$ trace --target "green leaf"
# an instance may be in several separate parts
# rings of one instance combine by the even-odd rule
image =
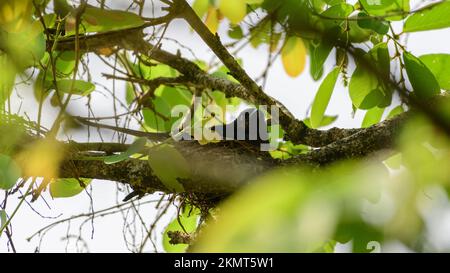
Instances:
[[[373,250],[368,248],[368,243],[372,241],[381,242],[383,241],[383,233],[379,230],[363,221],[358,219],[359,220],[347,221],[342,221],[338,227],[336,233],[336,237],[341,238],[350,238],[353,240],[352,244],[353,252],[358,253],[367,253]]]
[[[173,146],[165,144],[161,144],[163,145],[158,145],[150,149],[149,154],[148,161],[154,173],[169,190],[177,192],[183,192],[184,190],[183,186],[180,179],[188,179],[191,177],[191,173],[189,165],[185,158]]]
[[[6,155],[0,154],[0,189],[8,190],[12,188],[20,177],[21,175],[21,170],[17,164],[8,156]]]
[[[16,76],[16,73],[14,65],[11,61],[7,54],[1,54],[0,52],[0,67],[4,68],[8,68],[6,69],[2,69],[2,72],[0,72],[0,109],[2,109],[4,105],[4,104],[9,98],[13,90],[14,85]]]
[[[174,231],[192,233],[196,230],[199,218],[199,211],[196,209],[192,209],[188,206],[186,206],[183,212],[179,214],[179,218],[180,219],[176,218],[167,226],[163,236],[163,246],[165,251],[169,253],[181,253],[185,252],[188,245],[186,244],[178,244],[174,245],[170,243],[170,239],[168,236],[168,231],[176,232]]]
[[[127,82],[126,85],[125,99],[128,105],[132,105],[131,104],[135,99],[136,98],[135,93],[133,87],[133,85],[131,83]]]
[[[146,108],[143,112],[144,118],[145,123],[150,131],[163,132],[169,132],[175,122],[179,120],[179,117],[171,117],[171,111],[175,106],[182,105],[189,107],[192,101],[192,93],[184,89],[180,88],[168,87],[164,86],[157,89],[155,93],[155,98],[151,101],[153,105],[153,109]]]
[[[34,66],[41,60],[45,53],[46,47],[46,43],[44,35],[41,30],[39,21],[35,21],[34,23],[28,25],[22,31],[15,33],[9,33],[4,31],[0,31],[0,42],[2,45],[2,51],[6,52],[16,67],[20,71],[29,67]]]
[[[427,8],[415,13],[408,17],[405,23],[403,31],[406,32],[412,32],[428,30],[445,28],[450,27],[450,1],[444,1],[429,5]]]
[[[238,40],[243,38],[244,36],[242,28],[238,25],[234,25],[236,26],[232,26],[228,32],[228,34],[230,38]]]
[[[322,251],[318,251],[320,252],[329,253],[334,253],[336,245],[337,245],[337,242],[333,240],[332,240],[328,242],[322,247]]]
[[[378,105],[381,101],[383,97],[382,93],[379,89],[379,85],[377,77],[367,69],[362,66],[357,66],[357,67],[352,75],[349,85],[349,91],[352,102],[355,107],[361,109],[370,109]]]
[[[336,83],[338,78],[340,69],[337,67],[331,71],[323,81],[317,93],[314,101],[312,106],[311,115],[311,126],[314,128],[318,128],[322,124],[322,120],[324,116],[327,107],[329,103]]]
[[[317,128],[324,127],[330,125],[337,120],[338,116],[323,116],[322,120],[320,124]],[[304,124],[310,128],[312,128],[311,122],[310,118],[307,118],[303,120]]]
[[[327,17],[334,18],[345,18],[349,16],[354,11],[354,7],[353,6],[346,3],[340,3],[330,7],[324,11],[323,10],[322,15]],[[345,20],[325,20],[321,23],[323,23],[325,28],[331,30],[332,30],[336,27],[338,27],[342,30],[341,28],[344,26]]]
[[[103,159],[106,164],[113,164],[126,160],[131,156],[142,151],[147,143],[147,139],[145,138],[139,138],[134,141],[134,143],[130,145],[128,149],[124,152],[116,155],[109,156]]]
[[[285,160],[297,155],[310,151],[310,147],[303,145],[294,145],[291,141],[287,141],[285,142],[280,144],[277,150],[271,151],[270,150],[270,154],[273,158],[277,159],[281,159]]]
[[[381,121],[383,113],[384,113],[385,109],[386,108],[381,108],[375,107],[367,111],[362,123],[361,127],[364,128],[366,128],[376,124]]]
[[[361,0],[359,1],[363,7],[370,15],[377,16],[384,16],[393,15],[386,18],[389,20],[401,20],[404,16],[407,11],[409,11],[409,0]]]
[[[394,0],[360,0],[361,5],[365,8],[364,9],[376,15],[376,13],[384,12],[386,9],[394,3]]]
[[[381,101],[378,105],[378,107],[382,108],[386,107],[390,105],[392,101],[392,95],[393,91],[391,87],[386,83],[390,76],[390,58],[389,51],[387,43],[379,43],[369,51],[369,55],[371,59],[371,63],[376,66],[377,75],[379,87],[378,88],[381,92],[383,97]]]
[[[0,230],[2,230],[4,225],[6,224],[7,220],[7,215],[5,210],[0,210]],[[3,233],[0,233],[0,238],[2,234]]]
[[[389,24],[385,21],[381,20],[371,17],[365,13],[361,11],[358,15],[358,26],[365,29],[369,29],[383,35],[387,33],[389,30]]]
[[[82,178],[78,179],[71,178],[67,179],[57,179],[51,182],[49,187],[50,189],[50,193],[53,198],[65,198],[72,197],[79,194],[80,193],[85,189],[85,187],[91,183],[92,179],[86,179]],[[84,187],[79,184],[83,183]]]
[[[309,42],[309,49],[311,61],[310,62],[310,73],[314,80],[317,80],[322,76],[323,72],[323,66],[331,51],[333,47],[332,44],[325,41],[317,40]]]
[[[198,17],[203,18],[203,17],[206,13],[208,9],[210,2],[209,4],[209,0],[195,0],[192,6],[193,10],[195,11],[198,16]]]
[[[59,80],[57,81],[58,91],[64,93],[75,95],[83,96],[87,96],[95,90],[95,85],[89,82],[87,82],[80,80],[76,80],[74,81],[70,79],[62,79],[64,80]]]
[[[390,119],[400,114],[404,113],[404,110],[402,106],[400,106],[402,105],[398,106],[391,110],[387,117],[387,119]]]
[[[427,67],[433,73],[441,88],[445,90],[450,90],[450,54],[429,54],[418,57]]]
[[[354,43],[362,43],[368,41],[373,34],[373,31],[368,29],[361,28],[356,21],[352,20],[350,21],[349,22],[349,29],[350,31],[348,32],[349,36],[349,40]],[[343,37],[343,39],[346,35],[345,31]]]
[[[204,228],[193,246],[193,252],[306,252],[315,251],[332,239],[342,218],[346,219],[350,218],[354,222],[363,221],[361,212],[366,210],[362,200],[379,196],[383,179],[387,179],[389,173],[381,171],[384,166],[347,163],[332,166],[319,172],[298,168],[280,171],[261,176],[221,204],[217,222],[212,223]],[[359,229],[345,230],[351,238],[358,238],[358,234],[364,236],[365,229]],[[370,232],[366,238],[370,237],[374,240],[381,239]],[[261,238],[276,238],[276,240],[267,240]]]
[[[392,89],[384,83],[390,77],[390,58],[388,48],[386,43],[380,43],[374,47],[367,53],[361,52],[361,55],[358,60],[357,66],[351,78],[349,86],[349,93],[354,106],[357,108],[366,110],[371,109],[376,106],[385,107],[391,104],[392,96]]]
[[[422,61],[413,55],[405,51],[403,55],[403,58],[407,74],[415,93],[418,97],[422,99],[426,99],[434,96],[440,93],[440,88],[439,84],[435,78],[433,74]]]
[[[79,31],[80,33],[103,32],[125,29],[133,28],[141,26],[145,23],[141,17],[134,13],[125,11],[117,10],[108,10],[95,7],[91,6],[87,6],[85,11],[83,15],[82,26]],[[66,20],[66,35],[75,35],[75,26],[73,20]]]
[[[160,97],[156,97],[152,102],[153,106],[153,109],[143,108],[143,114],[146,127],[150,132],[169,132],[171,128],[169,121],[170,119],[170,113],[171,109],[164,99]]]
[[[53,52],[52,56],[55,63],[54,68],[54,74],[53,71],[53,66],[50,60],[50,56],[47,52],[42,59],[41,63],[45,64],[46,69],[42,68],[40,70],[37,78],[34,85],[34,94],[37,101],[45,100],[50,93],[50,90],[54,89],[54,76],[56,81],[58,81],[61,79],[69,79],[74,71],[75,65],[75,51],[65,51],[63,52]]]

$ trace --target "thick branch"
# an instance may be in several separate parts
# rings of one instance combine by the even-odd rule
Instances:
[[[286,161],[274,160],[268,153],[260,151],[258,146],[252,145],[243,141],[226,141],[201,145],[195,141],[188,141],[174,142],[175,147],[187,161],[191,173],[190,178],[179,181],[183,186],[186,192],[202,194],[206,196],[213,197],[228,195],[263,173],[279,167],[301,165],[320,166],[344,159],[364,157],[378,151],[392,148],[396,137],[402,125],[409,114],[403,114],[361,131],[356,134],[319,149],[314,150],[304,155],[300,155]],[[112,143],[78,143],[70,142],[64,144],[64,160],[60,167],[60,178],[84,177],[114,181],[128,184],[135,190],[142,193],[152,193],[156,191],[172,193],[153,171],[146,160],[131,159],[114,164],[106,164],[99,158],[86,158],[86,152],[93,152],[101,155],[121,152],[128,149],[129,145]],[[28,135],[24,135],[16,145],[16,149],[8,150],[20,154],[20,150],[30,146],[39,138]],[[8,134],[0,134],[0,144],[8,138]],[[10,128],[11,124],[0,125],[0,133],[4,127]],[[0,146],[0,153],[7,153]]]

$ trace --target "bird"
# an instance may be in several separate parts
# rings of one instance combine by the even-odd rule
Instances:
[[[211,131],[218,133],[222,140],[231,140],[246,141],[250,143],[258,144],[269,141],[268,124],[266,120],[263,112],[255,108],[248,108],[241,112],[237,118],[231,122],[227,124],[215,126],[211,127]]]

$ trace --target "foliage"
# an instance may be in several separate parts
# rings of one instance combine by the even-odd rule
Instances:
[[[343,162],[320,171],[295,168],[277,171],[256,179],[246,188],[231,198],[224,204],[216,222],[206,228],[194,251],[207,252],[308,252],[325,251],[324,247],[331,241],[347,244],[352,238],[353,252],[372,252],[367,243],[372,241],[381,242],[396,239],[413,248],[421,234],[424,223],[418,208],[423,205],[423,192],[427,192],[436,186],[448,187],[450,182],[447,168],[434,168],[449,161],[449,141],[441,135],[433,135],[431,126],[426,125],[426,120],[420,119],[411,122],[401,137],[404,141],[402,145],[402,164],[408,169],[394,177],[382,162]],[[447,152],[439,155],[431,152],[432,148],[426,143],[436,143]],[[384,202],[386,198],[393,202],[387,208]],[[395,159],[390,159],[390,167]],[[421,130],[417,132],[416,127],[420,126]]]
[[[111,9],[103,4],[61,0],[6,0],[0,2],[0,176],[0,189],[7,196],[16,194],[25,184],[29,187],[12,214],[6,200],[0,204],[0,235],[10,225],[15,213],[30,194],[35,202],[47,189],[53,198],[68,198],[81,194],[94,178],[105,178],[128,184],[134,192],[131,197],[151,194],[158,190],[170,195],[168,204],[182,205],[177,217],[170,222],[163,234],[162,244],[166,252],[186,252],[187,244],[171,245],[168,235],[173,230],[194,239],[189,251],[278,252],[332,252],[337,244],[351,243],[353,252],[370,252],[370,242],[388,243],[396,240],[415,251],[424,251],[425,243],[419,240],[427,233],[426,218],[420,210],[424,193],[435,187],[450,193],[449,155],[450,107],[448,96],[450,88],[450,54],[436,51],[418,57],[406,44],[409,33],[450,28],[450,1],[444,0],[411,9],[413,1],[405,0],[356,1],[336,0],[189,0],[192,9],[174,10],[183,0],[163,1],[173,5],[163,9],[161,17],[146,14],[145,1],[131,1],[128,9]],[[239,143],[239,149],[229,143],[208,139],[204,136],[178,144],[169,136],[174,128],[180,129],[183,136],[194,137],[197,129],[228,123],[245,107],[257,107],[261,104],[276,105],[281,112],[280,124],[270,123],[272,141],[279,144],[277,149],[268,153],[256,152],[252,143]],[[293,82],[300,77],[311,77],[317,84],[311,106],[303,120],[298,120],[263,91],[271,71],[278,65]],[[197,58],[195,52],[165,36],[171,22],[178,18],[185,20],[214,54],[212,60]],[[338,89],[345,90],[351,108],[341,110],[354,113],[365,111],[360,128],[352,130],[342,128],[326,129],[340,118],[328,109]],[[267,64],[259,77],[250,77],[243,69],[252,59],[238,54],[246,46],[267,54]],[[94,127],[103,142],[101,129],[114,130],[115,143],[75,143],[70,136],[79,129],[89,141]],[[31,119],[12,103],[16,98],[31,97],[35,103],[36,119]],[[106,98],[113,100],[114,117],[96,117],[91,101],[105,106]],[[113,91],[97,83],[100,76],[112,81]],[[44,128],[43,112],[52,112],[50,128]],[[80,176],[75,164],[82,164],[91,176]],[[31,86],[34,94],[23,94],[18,91],[25,84]],[[250,179],[240,170],[253,169],[258,176]],[[177,46],[177,54],[164,51],[170,42]],[[89,61],[92,57],[105,66],[93,68]],[[211,167],[211,163],[222,157],[225,165]],[[87,107],[88,117],[83,117],[86,109],[75,106],[81,101]],[[268,110],[265,115],[271,122],[275,117]],[[125,83],[119,95],[117,82]],[[252,168],[248,168],[252,158],[258,160]],[[125,135],[133,135],[135,139],[127,142]]]

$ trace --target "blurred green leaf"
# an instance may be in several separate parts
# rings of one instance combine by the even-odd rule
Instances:
[[[380,182],[388,177],[387,171],[380,171],[381,166],[347,162],[319,172],[312,172],[307,169],[287,169],[267,174],[248,184],[249,186],[232,196],[220,206],[219,214],[216,222],[210,224],[204,229],[193,248],[195,252],[311,252],[322,248],[328,242],[333,239],[338,227],[340,217],[345,215],[361,222],[362,200],[371,200],[380,195]],[[349,239],[356,238],[361,241],[376,240],[380,238],[376,232],[371,232],[363,237],[359,237],[364,231],[357,229],[349,234]],[[366,223],[365,231],[377,231],[377,228]],[[267,238],[278,238],[275,240],[267,240]]]
[[[193,10],[195,11],[198,16],[198,17],[203,18],[203,17],[206,13],[210,4],[209,0],[195,0],[193,4],[192,5]]]
[[[3,226],[6,224],[7,220],[7,215],[5,210],[0,210],[0,230],[3,230]],[[3,233],[0,233],[0,238],[2,234]]]
[[[346,243],[348,239],[352,238],[352,245],[353,247],[352,252],[357,253],[368,253],[373,250],[368,247],[370,242],[376,242],[380,243],[384,240],[384,236],[382,232],[378,229],[362,221],[352,221],[348,222],[344,221],[339,224],[335,235],[338,241],[342,243]]]
[[[9,69],[3,69],[1,73],[0,74],[0,109],[2,109],[5,103],[9,98],[12,92],[14,86],[16,75],[15,67],[8,56],[8,55],[0,53],[0,67],[7,68]]]
[[[188,163],[186,159],[179,153],[177,149],[170,145],[165,144],[161,144],[151,148],[148,155],[148,161],[154,173],[169,190],[177,192],[183,192],[184,190],[183,185],[181,179],[189,179],[191,176],[191,171]]]
[[[46,43],[45,38],[38,21],[37,21],[32,24],[27,25],[24,29],[19,32],[11,32],[11,33],[0,31],[0,42],[2,45],[2,49],[7,53],[18,70],[22,70],[29,67],[34,66],[41,60],[45,53],[46,47]]]
[[[400,153],[398,153],[394,155],[385,160],[384,162],[388,167],[392,169],[397,170],[401,167],[402,163],[402,154]]]
[[[75,196],[82,192],[85,188],[87,186],[91,183],[92,179],[86,179],[80,178],[79,180],[77,179],[71,178],[69,179],[57,179],[51,182],[49,186],[51,196],[54,198],[66,198]],[[80,186],[82,185],[79,183],[83,183],[84,186]]]
[[[17,164],[8,156],[6,155],[0,154],[0,189],[8,190],[12,188],[20,177],[21,175],[21,170]]]

